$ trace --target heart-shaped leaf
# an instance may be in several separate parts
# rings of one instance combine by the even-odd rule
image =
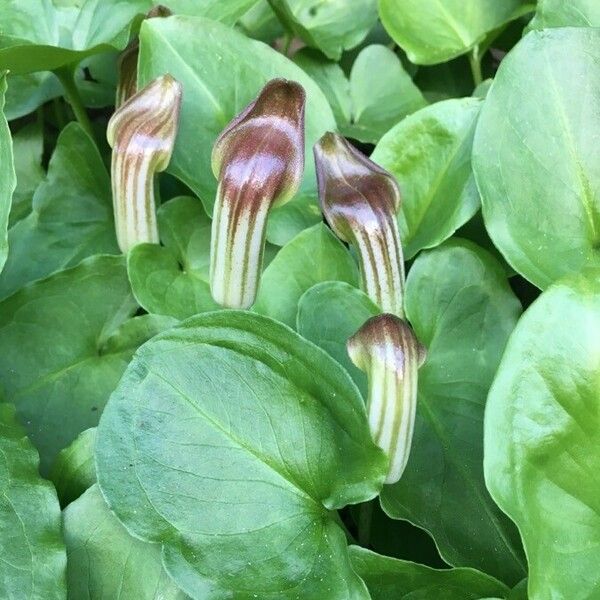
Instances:
[[[410,258],[422,249],[434,247],[452,235],[454,231],[473,216],[479,205],[479,198],[471,166],[471,157],[473,138],[481,104],[480,99],[464,98],[439,102],[423,109],[406,118],[384,135],[376,147],[371,158],[395,176],[400,186],[403,199],[398,219],[405,257]]]
[[[351,546],[350,551],[353,567],[366,583],[373,600],[433,600],[476,600],[489,597],[505,598],[508,593],[508,588],[490,576],[471,568],[435,569],[411,562],[383,556],[357,546]]]
[[[336,128],[333,114],[321,90],[302,70],[281,54],[260,42],[250,40],[238,32],[219,23],[202,18],[184,17],[172,17],[165,19],[154,19],[143,22],[140,34],[139,83],[143,85],[168,72],[184,85],[179,132],[173,156],[168,170],[185,183],[199,196],[211,215],[218,185],[211,168],[211,155],[214,142],[228,123],[250,103],[269,80],[278,77],[296,81],[304,87],[307,94],[306,117],[306,156],[311,156],[312,146],[325,131]],[[304,228],[319,221],[320,214],[316,205],[316,181],[313,162],[307,160],[301,193],[291,202],[272,211],[267,234],[269,241],[282,245]]]
[[[0,557],[0,597],[11,598],[62,600],[66,597],[65,575],[66,555],[61,533],[60,507],[52,485],[40,478],[38,471],[39,457],[16,420],[14,407],[0,403]]]
[[[482,199],[484,219],[492,240],[515,270],[542,289],[558,278],[590,264],[600,265],[600,149],[597,133],[600,129],[600,112],[597,107],[600,90],[600,28],[560,28],[530,32],[503,60],[482,109],[473,147],[473,165]]]
[[[486,395],[509,335],[519,317],[520,307],[509,286],[501,267],[490,255],[473,244],[463,241],[450,241],[436,249],[420,255],[409,272],[406,288],[406,312],[418,338],[427,348],[428,358],[419,371],[417,416],[411,453],[405,473],[397,484],[385,486],[381,496],[382,506],[389,516],[408,520],[432,533],[443,558],[451,565],[475,567],[512,585],[525,577],[525,563],[517,531],[496,506],[485,488],[482,463],[483,453],[483,418]]]
[[[257,300],[253,308],[257,312],[273,318],[295,328],[298,303],[303,293],[314,285],[324,281],[343,281],[354,285],[358,285],[358,268],[349,252],[324,224],[318,224],[302,232],[282,248],[265,270],[262,277]]]
[[[345,537],[331,510],[374,497],[381,487],[388,461],[371,440],[362,399],[348,375],[325,353],[283,325],[265,317],[246,312],[220,311],[194,317],[164,335],[158,336],[139,350],[107,407],[99,426],[96,453],[99,482],[111,508],[130,531],[144,540],[162,543],[165,567],[181,588],[193,597],[209,600],[227,597],[275,599],[318,598],[369,598],[365,588],[350,566]]]
[[[34,443],[40,451],[42,471],[46,473],[57,453],[66,446],[83,430],[96,425],[102,409],[138,345],[172,322],[165,323],[154,316],[145,316],[126,320],[137,308],[130,291],[123,257],[103,256],[86,260],[76,267],[56,274],[22,290],[0,303],[0,395],[14,404]]]
[[[77,123],[71,123],[62,131],[50,163],[47,177],[38,187],[34,195],[31,214],[11,227],[8,238],[10,249],[6,266],[0,277],[0,298],[8,296],[30,282],[49,275],[55,271],[78,264],[83,258],[100,253],[119,253],[115,236],[109,175],[93,142]]]
[[[161,206],[158,211],[158,220],[162,246],[151,244],[142,244],[133,248],[128,255],[128,273],[134,295],[139,304],[148,312],[172,316],[180,320],[201,312],[218,309],[218,305],[212,298],[209,285],[211,223],[198,200],[190,197],[178,197]]]
[[[526,312],[511,336],[489,396],[485,422],[485,471],[487,484],[496,501],[517,524],[521,532],[529,561],[529,590],[531,598],[594,598],[600,587],[600,487],[600,268],[594,268],[552,285]]]

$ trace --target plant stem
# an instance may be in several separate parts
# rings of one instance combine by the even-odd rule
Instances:
[[[52,101],[52,105],[55,119],[58,126],[59,130],[62,130],[66,125],[68,121],[64,113],[63,109],[61,105],[61,98],[54,98]]]
[[[479,86],[483,80],[482,76],[481,63],[481,57],[479,53],[479,46],[476,45],[469,54],[469,61],[475,87]]]
[[[62,85],[65,93],[65,97],[69,103],[77,120],[81,126],[90,136],[95,143],[96,141],[92,125],[74,80],[74,68],[68,66],[58,69],[55,73]]]
[[[373,503],[371,501],[361,505],[359,511],[358,534],[358,541],[361,546],[368,547],[370,542],[371,529],[373,509]]]
[[[286,57],[288,56],[292,40],[293,40],[293,35],[289,32],[284,35],[285,36],[283,44],[283,53]]]

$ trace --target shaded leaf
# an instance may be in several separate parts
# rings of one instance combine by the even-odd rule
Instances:
[[[164,570],[161,561],[161,554],[159,545],[145,543],[131,536],[107,506],[97,485],[93,486],[64,510],[64,533],[68,557],[67,573],[69,597],[76,598],[123,600],[182,600],[189,597],[180,591]]]
[[[47,177],[37,188],[33,198],[32,211],[28,216],[14,225],[9,232],[10,251],[4,272],[0,276],[0,298],[10,295],[28,283],[46,276],[53,272],[76,264],[86,257],[101,253],[118,253],[114,228],[109,176],[94,143],[78,124],[72,122],[62,131],[49,165]]]
[[[0,403],[0,557],[0,597],[7,598],[61,600],[66,597],[65,573],[66,555],[61,533],[60,508],[52,485],[40,477],[38,471],[39,456],[25,435],[23,428],[17,423],[14,407]]]
[[[475,600],[492,595],[504,598],[509,591],[503,584],[491,577],[474,569],[466,568],[459,568],[438,570],[412,562],[385,557],[358,546],[351,546],[350,551],[353,567],[366,583],[373,600],[433,600]]]

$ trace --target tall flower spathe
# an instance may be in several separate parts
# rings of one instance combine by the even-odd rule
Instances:
[[[339,135],[328,132],[319,141],[314,148],[320,202],[324,216],[337,236],[346,242],[355,245],[359,255],[363,289],[384,312],[403,316],[404,275],[403,253],[396,218],[396,214],[400,204],[400,194],[398,186],[393,176],[370,160]]]
[[[178,127],[182,90],[181,84],[169,75],[162,75],[135,94],[114,113],[108,124],[107,138],[112,150],[111,170],[113,203],[117,238],[120,249],[125,253],[137,243],[159,243],[154,194],[154,174],[167,168],[171,157]]]
[[[386,483],[395,483],[401,478],[407,463],[412,441],[416,411],[417,395],[418,369],[425,359],[426,351],[417,339],[413,331],[406,321],[390,314],[383,314],[370,319],[348,340],[347,347],[350,358],[356,366],[368,375],[369,391],[367,407],[370,429],[375,442],[386,452],[390,460],[390,465]]]
[[[213,216],[211,246],[210,282],[213,299],[223,306],[235,308],[248,308],[254,303],[259,283],[265,240],[266,222],[270,208],[284,204],[295,195],[301,182],[304,165],[304,122],[305,92],[298,83],[275,78],[264,87],[254,102],[229,124],[214,144],[211,167],[219,183]]]

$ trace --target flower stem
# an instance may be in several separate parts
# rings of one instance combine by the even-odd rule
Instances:
[[[477,44],[468,55],[472,75],[475,87],[479,86],[483,81],[481,65],[481,56],[479,52],[479,47]]]
[[[92,139],[95,143],[96,140],[92,125],[74,80],[75,69],[71,66],[67,66],[54,71],[63,86],[65,97],[69,103],[77,120],[81,126]]]
[[[373,510],[373,502],[369,501],[360,505],[359,511],[358,534],[358,541],[361,546],[365,547],[369,547],[370,541],[371,530]]]

